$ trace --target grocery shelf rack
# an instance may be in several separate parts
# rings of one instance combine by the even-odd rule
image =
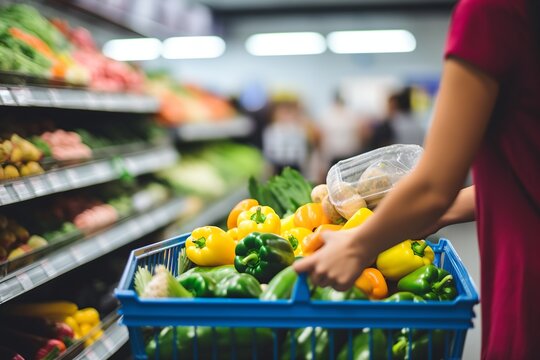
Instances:
[[[0,84],[0,106],[15,107],[29,107],[50,108],[95,111],[147,114],[157,113],[159,106],[159,102],[157,98],[148,95],[125,93],[112,93],[98,92],[81,89],[75,89],[56,87],[28,86]]]
[[[114,225],[103,231],[61,248],[55,252],[12,273],[0,279],[0,304],[4,303],[57,277],[82,265],[87,263],[160,228],[170,223],[186,209],[186,199],[181,197],[171,200],[163,205],[142,214],[131,217]]]
[[[254,130],[254,124],[252,120],[244,116],[238,116],[233,118],[229,119],[183,124],[175,129],[176,137],[181,141],[187,142],[194,141],[211,140],[246,137],[250,135]]]
[[[135,176],[156,171],[173,164],[178,158],[178,154],[172,145],[168,144],[110,158],[86,162],[81,164],[50,170],[43,174],[20,178],[6,182],[0,183],[0,206],[6,205],[56,193],[103,183],[121,178],[125,173]]]
[[[109,358],[117,352],[122,346],[128,342],[129,336],[127,328],[119,323],[116,319],[109,327],[105,329],[102,336],[91,345],[84,350],[72,359],[78,360],[100,360]]]

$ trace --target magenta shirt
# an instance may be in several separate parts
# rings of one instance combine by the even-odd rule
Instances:
[[[500,92],[486,133],[473,165],[474,180],[476,187],[476,202],[481,268],[482,338],[482,359],[540,359],[540,128],[540,43],[536,49],[530,20],[526,13],[526,0],[461,0],[453,15],[445,55],[462,59],[497,79],[500,85]]]

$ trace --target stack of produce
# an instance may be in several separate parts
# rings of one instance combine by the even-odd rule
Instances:
[[[60,129],[52,132],[45,132],[39,137],[45,142],[49,149],[50,154],[55,160],[62,161],[71,160],[88,159],[92,157],[92,150],[87,145],[83,143],[81,137],[76,132],[66,131]]]
[[[161,73],[159,74],[150,74],[146,85],[147,91],[160,99],[161,104],[159,114],[159,119],[163,124],[171,126],[178,125],[184,123],[222,121],[232,118],[236,113],[234,109],[227,100],[193,85],[181,85],[180,83],[173,81],[169,75]]]
[[[197,195],[206,198],[212,198],[223,196],[226,192],[239,183],[246,180],[251,176],[259,176],[262,171],[263,159],[259,150],[249,146],[231,143],[219,143],[206,146],[198,150],[183,154],[182,159],[175,165],[157,173],[157,177],[166,182],[178,192]]]
[[[11,260],[24,254],[47,245],[49,243],[44,239],[37,235],[31,235],[27,229],[12,219],[0,214],[0,262],[7,260]]]
[[[359,208],[348,220],[335,216],[333,209],[322,203],[328,196],[324,185],[313,188],[295,170],[287,169],[281,175],[269,180],[267,184],[254,184],[251,188],[253,198],[243,200],[233,208],[227,220],[227,231],[215,226],[207,226],[194,229],[185,243],[185,249],[179,260],[178,277],[174,277],[170,271],[162,265],[157,267],[153,276],[146,268],[139,268],[135,279],[135,288],[139,296],[147,298],[176,297],[257,298],[266,301],[290,298],[298,277],[291,266],[297,257],[311,255],[323,246],[322,231],[342,231],[361,226],[373,213],[366,207]],[[393,302],[404,301],[419,302],[452,300],[458,295],[453,277],[448,272],[433,265],[434,253],[425,240],[406,240],[401,243],[381,253],[373,266],[365,269],[356,281],[352,289],[342,292],[327,288],[312,288],[312,299],[326,301],[343,301],[356,300]],[[307,328],[288,332],[287,339],[293,337],[298,341],[297,358],[325,359],[329,351],[329,337],[327,329]],[[414,331],[409,338],[408,329],[404,329],[387,341],[393,341],[393,354],[396,359],[406,358],[409,339],[413,339],[413,354],[427,355],[428,332]],[[353,340],[353,358],[358,358],[359,354],[369,350],[369,333],[359,332]],[[160,358],[170,358],[162,349],[172,349],[170,328],[164,328],[159,337]],[[386,355],[386,338],[384,332],[374,329],[375,355],[381,352]],[[180,343],[194,336],[189,328],[179,328],[178,332],[182,338],[177,345],[183,349],[189,345]],[[348,346],[337,340],[335,348],[337,359],[346,359]],[[439,354],[441,339],[445,337],[445,332],[433,332],[435,354]],[[148,357],[154,358],[157,344],[152,339],[147,346]],[[317,339],[316,356],[310,357],[312,333]],[[281,218],[269,203],[277,205],[281,212],[293,212]],[[287,345],[281,359],[291,359]]]
[[[43,154],[37,147],[30,142],[16,134],[14,134],[8,139],[0,140],[0,169],[0,180],[4,180],[16,178],[23,176],[33,175],[45,172],[39,163],[43,155]]]
[[[145,77],[143,72],[127,64],[113,60],[104,56],[96,46],[91,34],[88,30],[80,27],[75,28],[71,28],[66,21],[55,19],[53,23],[66,37],[73,47],[72,55],[75,62],[88,71],[90,76],[89,83],[90,88],[98,91],[115,92],[133,92],[138,93],[143,92]]]
[[[0,316],[0,358],[4,359],[53,360],[63,353],[76,342],[83,341],[87,347],[102,336],[102,332],[100,328],[100,316],[96,309],[92,308],[78,309],[76,304],[65,301],[56,301],[45,303],[34,303],[7,305]]]
[[[84,28],[71,28],[66,21],[58,20],[49,21],[45,18],[33,7],[22,4],[14,4],[0,8],[0,70],[17,72],[42,78],[60,80],[73,84],[82,85],[87,85],[93,90],[112,92],[142,92],[145,78],[143,72],[123,63],[107,58],[97,49],[90,33]]]
[[[61,79],[71,83],[84,84],[88,81],[88,71],[73,61],[70,52],[70,47],[65,37],[46,19],[35,9],[30,6],[22,4],[14,4],[0,8],[0,70],[13,71],[45,78]]]

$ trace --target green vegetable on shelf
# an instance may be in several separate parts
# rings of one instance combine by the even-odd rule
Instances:
[[[250,178],[249,185],[250,196],[263,205],[269,206],[275,210],[277,214],[281,217],[287,213],[293,213],[301,206],[311,202],[311,197],[312,185],[296,170],[289,168],[285,168],[282,173],[271,178],[266,184],[262,184],[254,178]]]
[[[457,292],[452,275],[444,269],[439,268],[431,264],[419,268],[401,279],[399,281],[397,286],[399,291],[406,291],[411,292],[422,297],[426,300],[452,300],[457,296]]]
[[[253,232],[240,241],[236,246],[235,253],[236,254],[234,263],[235,267],[238,272],[250,274],[262,283],[267,283],[279,272],[294,262],[295,258],[293,250],[288,240],[284,239],[277,235],[269,233],[263,233]]]

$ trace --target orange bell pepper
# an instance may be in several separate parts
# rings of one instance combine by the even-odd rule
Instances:
[[[342,227],[341,225],[327,224],[323,224],[318,227],[313,233],[306,236],[302,241],[302,250],[304,255],[308,255],[313,253],[324,245],[324,241],[321,236],[322,232],[327,231],[339,231]]]
[[[384,277],[380,271],[374,268],[366,268],[355,282],[355,286],[361,290],[371,299],[382,299],[386,297],[388,293],[388,287],[386,281]]]
[[[318,203],[309,203],[302,206],[295,211],[294,223],[296,227],[301,227],[306,228],[312,231],[321,225],[326,224],[330,224],[331,222],[326,216],[323,210],[322,204]]]
[[[246,199],[241,201],[236,205],[235,205],[229,214],[227,221],[227,225],[228,229],[236,228],[237,226],[237,220],[240,213],[248,210],[255,206],[259,205],[258,201],[254,199]]]

